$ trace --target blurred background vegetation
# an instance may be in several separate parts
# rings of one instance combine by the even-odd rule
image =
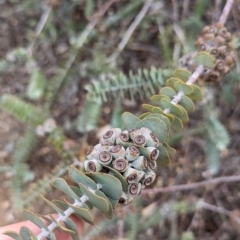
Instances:
[[[87,149],[98,142],[98,137],[109,128],[121,126],[120,118],[123,111],[130,111],[135,114],[142,114],[141,103],[148,102],[151,95],[157,93],[177,66],[184,61],[183,55],[195,51],[194,44],[197,35],[205,25],[217,22],[226,1],[188,0],[147,0],[0,0],[0,185],[0,213],[2,217],[0,226],[22,220],[21,213],[22,208],[29,208],[41,214],[49,214],[49,208],[37,197],[40,193],[51,199],[64,197],[49,186],[55,176],[65,176],[68,165],[84,160]],[[179,239],[183,240],[204,239],[239,239],[239,224],[236,220],[240,215],[240,200],[239,183],[224,183],[216,186],[209,186],[186,191],[178,191],[167,193],[153,193],[143,194],[135,199],[134,204],[116,209],[115,217],[111,222],[96,212],[98,228],[86,225],[83,239]],[[169,143],[178,150],[170,165],[157,170],[158,177],[152,188],[198,182],[220,176],[239,175],[240,171],[240,64],[238,60],[233,71],[218,83],[204,85],[203,89],[205,98],[190,115],[190,119],[181,133],[172,133]],[[233,33],[233,42],[239,60],[240,38],[240,1],[236,0],[225,26]]]

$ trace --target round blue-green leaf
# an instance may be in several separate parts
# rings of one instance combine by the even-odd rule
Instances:
[[[67,218],[65,222],[66,227],[74,232],[75,233],[71,235],[72,239],[75,240],[80,240],[80,237],[78,233],[78,229],[75,223],[69,218]]]
[[[74,206],[66,201],[65,202],[58,200],[53,200],[52,202],[59,207],[65,210],[69,208],[70,206],[74,211],[74,215],[75,215],[90,224],[94,224],[94,219],[92,214],[89,210],[86,204],[82,204],[82,206]]]
[[[152,114],[150,112],[146,112],[146,113],[141,114],[139,117],[140,121],[141,120],[143,119],[147,116]]]
[[[186,83],[182,82],[178,81],[180,82],[176,82],[174,85],[174,88],[179,92],[181,91],[182,92],[186,95],[188,95],[192,93],[193,89],[192,90],[191,85],[187,85]]]
[[[41,195],[39,196],[52,208],[58,213],[63,216],[65,215],[63,211],[58,207],[47,199]]]
[[[147,110],[147,111],[152,112],[152,110],[155,106],[148,104],[142,104],[142,107]]]
[[[180,79],[185,82],[186,82],[191,75],[191,72],[188,71],[184,69],[177,69],[173,72],[173,76]]]
[[[170,101],[171,101],[171,98],[165,95],[159,94],[158,95],[154,95],[151,97],[151,101],[157,104],[161,104],[160,103],[162,99],[166,99]]]
[[[79,201],[79,197],[73,192],[65,180],[61,178],[57,178],[53,180],[52,185],[54,187],[60,190],[70,197],[76,201]]]
[[[19,234],[13,231],[5,231],[3,234],[8,236],[16,240],[24,240]]]
[[[181,109],[182,113],[180,117],[179,115],[180,120],[184,122],[190,121],[189,120],[188,114],[184,107],[178,104],[176,105]]]
[[[157,160],[156,160],[158,165],[164,166],[162,165],[168,165],[170,162],[170,158],[168,153],[164,146],[161,143],[157,148],[159,151],[159,155]]]
[[[182,98],[181,99],[179,103],[179,104],[185,108],[187,112],[188,111],[189,113],[189,111],[193,111],[195,108],[195,106],[192,100],[188,97],[184,95],[180,97]]]
[[[172,99],[177,93],[176,92],[173,88],[169,87],[164,87],[160,89],[160,94],[165,95],[171,98]]]
[[[94,172],[87,173],[87,177],[88,176],[97,183],[102,185],[101,189],[106,195],[107,196],[113,199],[118,199],[121,197],[122,191],[122,185],[120,181],[115,177],[111,175],[104,173],[95,172]]]
[[[145,127],[150,129],[158,139],[161,143],[165,142],[168,134],[167,127],[165,123],[161,120],[158,118],[154,117],[152,118],[144,119],[138,122],[136,126],[134,127],[138,128]]]
[[[205,51],[201,51],[203,52],[198,52],[194,57],[193,59],[196,65],[202,65],[209,68],[213,69],[215,66],[215,60],[213,56],[207,52]]]
[[[174,84],[177,82],[181,82],[181,80],[177,78],[172,77],[168,79],[167,78],[166,85],[167,86],[171,88],[175,89]]]
[[[175,154],[176,150],[173,148],[169,146],[167,142],[166,141],[163,145],[164,147],[167,151],[169,156],[173,156]]]
[[[121,182],[122,186],[122,191],[127,192],[128,188],[128,184],[126,180],[123,176],[123,175],[119,173],[119,172],[112,168],[108,166],[104,166],[104,168],[108,169],[110,174],[111,174],[115,177]]]
[[[170,120],[165,116],[161,114],[155,113],[152,114],[145,117],[145,119],[147,119],[153,117],[159,118],[161,120],[166,124],[167,128],[167,138],[169,135],[169,133],[171,125]]]
[[[171,122],[171,128],[176,131],[181,131],[183,129],[183,125],[182,122],[178,117],[174,116],[173,120]]]
[[[124,112],[122,115],[122,122],[123,128],[128,130],[133,129],[135,125],[140,119],[131,113],[129,112]]]
[[[169,109],[171,114],[173,114],[178,117],[180,117],[182,114],[182,110],[180,108],[169,101],[165,99],[162,99],[161,104],[164,109]]]
[[[101,197],[94,193],[94,191],[90,191],[86,186],[80,183],[79,185],[81,190],[85,196],[87,196],[89,200],[88,201],[94,206],[100,210],[104,212],[107,212],[109,209],[109,202],[107,201],[102,197]]]
[[[68,171],[69,175],[74,182],[78,184],[81,183],[82,183],[93,190],[97,189],[97,185],[96,184],[93,180],[88,177],[83,173],[77,169],[77,168],[72,165],[68,168]]]
[[[50,215],[49,217],[50,217],[52,221],[56,224],[59,229],[60,230],[68,234],[74,234],[74,231],[70,230],[67,228],[61,225],[60,222],[58,222],[55,218]]]
[[[40,228],[42,228],[46,230],[47,232],[48,230],[48,229],[44,222],[34,213],[28,210],[25,210],[24,209],[23,214],[26,218],[32,222]]]
[[[152,111],[155,115],[156,112],[156,114],[160,114],[166,117],[171,121],[173,120],[173,116],[170,114],[164,113],[164,111],[159,107],[154,107],[152,110]]]
[[[201,91],[200,87],[196,86],[198,85],[193,84],[191,85],[193,92],[191,94],[187,95],[189,98],[195,101],[202,101],[203,99],[202,91]]]

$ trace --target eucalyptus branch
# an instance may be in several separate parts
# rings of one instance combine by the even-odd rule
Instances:
[[[236,182],[240,181],[240,176],[223,176],[225,177],[221,177],[208,180],[196,183],[185,184],[181,185],[164,187],[159,188],[147,189],[142,190],[142,194],[155,193],[163,193],[179,191],[185,191],[195,189],[202,187],[205,187],[210,185],[214,185],[222,183],[227,183]]]
[[[133,33],[146,14],[150,7],[153,0],[147,0],[144,5],[143,7],[130,26],[124,35],[121,42],[119,44],[116,50],[107,60],[107,62],[112,62],[116,60],[116,59],[124,48],[131,37]]]
[[[227,1],[223,10],[222,14],[219,19],[219,22],[223,24],[225,24],[226,21],[231,10],[234,3],[234,0],[227,0]]]

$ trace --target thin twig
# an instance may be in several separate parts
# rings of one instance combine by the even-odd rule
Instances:
[[[153,1],[154,0],[148,0],[146,2],[141,10],[132,23],[124,35],[116,50],[107,60],[108,63],[115,61],[116,59],[124,48],[131,37],[133,33],[142,20],[146,14]]]
[[[223,10],[222,14],[219,19],[219,22],[223,24],[224,25],[228,17],[229,13],[231,10],[232,6],[234,2],[234,0],[227,0],[227,1]]]
[[[221,183],[228,183],[233,182],[240,181],[240,176],[223,176],[225,177],[221,177],[208,180],[200,182],[188,184],[173,186],[157,188],[150,189],[146,189],[142,190],[141,194],[154,193],[162,193],[171,192],[188,190],[195,189],[200,187],[204,187],[208,185],[215,185]]]
[[[216,212],[220,214],[223,214],[229,217],[234,219],[236,223],[238,223],[240,226],[240,218],[234,215],[233,212],[230,211],[221,207],[212,205],[212,204],[207,203],[203,201],[199,201],[197,205],[198,207],[206,209],[211,211]]]

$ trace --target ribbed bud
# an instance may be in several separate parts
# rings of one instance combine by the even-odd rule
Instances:
[[[132,202],[133,201],[133,197],[127,193],[123,192],[122,193],[122,194],[119,200],[119,204],[127,205],[128,204]]]
[[[147,147],[143,148],[140,148],[140,153],[144,156],[150,161],[157,160],[157,159],[159,155],[159,150],[154,147]]]
[[[143,170],[148,168],[148,162],[147,158],[143,156],[139,156],[139,157],[129,164],[129,166],[130,166],[138,170]]]
[[[136,168],[137,174],[137,182],[139,182],[144,179],[145,175],[145,172],[142,170],[137,170]]]
[[[159,146],[159,141],[157,137],[152,133],[151,132],[148,138],[146,138],[146,146],[151,147],[155,147]]]
[[[138,173],[136,169],[129,167],[128,167],[124,173],[123,174],[123,175],[126,179],[128,183],[130,183],[137,182],[138,180]]]
[[[95,145],[96,146],[90,148],[87,152],[86,155],[88,160],[89,159],[94,159],[98,158],[99,153],[101,150],[101,144],[99,144]]]
[[[127,167],[128,169],[128,161],[126,159],[122,158],[118,158],[116,159],[112,162],[113,166],[113,168],[119,172],[123,172],[126,171]]]
[[[86,160],[83,162],[85,171],[88,172],[99,172],[102,168],[102,166],[100,162],[98,161],[100,160],[94,159],[90,160]]]
[[[133,183],[129,185],[128,189],[128,193],[130,193],[132,195],[140,194],[141,190],[141,183]]]
[[[137,146],[140,147],[144,147],[146,144],[146,140],[144,136],[142,135],[138,135],[133,139],[133,143]]]
[[[140,153],[137,147],[133,146],[131,146],[127,148],[126,151],[126,158],[128,161],[132,161],[136,159],[139,155]]]
[[[147,170],[146,172],[145,170],[145,176],[142,182],[145,186],[147,186],[151,185],[154,181],[156,177],[156,173],[151,170]]]
[[[127,131],[124,131],[121,133],[120,134],[117,138],[116,140],[116,144],[119,144],[123,146],[128,146],[129,144],[129,135]]]
[[[148,164],[149,169],[153,170],[157,168],[157,162],[155,161],[149,161]]]
[[[111,151],[111,150],[113,146],[114,145],[110,142],[103,142],[101,145],[101,151]]]
[[[132,129],[128,131],[129,133],[129,137],[132,139],[130,140],[134,140],[134,139],[137,135],[141,135],[141,133],[140,129]]]
[[[125,152],[126,152],[123,146],[119,145],[116,145],[112,147],[111,151],[112,155],[115,159],[118,158],[125,158]]]
[[[107,142],[112,142],[110,143],[114,144],[116,139],[119,135],[121,133],[121,129],[119,128],[113,128],[109,130],[100,138],[100,143]]]
[[[103,165],[107,165],[111,163],[112,159],[112,155],[107,151],[103,151],[100,153],[99,154],[98,158],[101,164]]]

